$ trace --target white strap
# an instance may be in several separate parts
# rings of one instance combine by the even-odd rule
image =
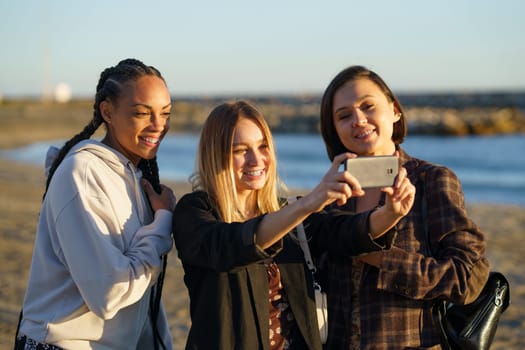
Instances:
[[[309,269],[310,270],[314,273],[316,272],[316,268],[311,257],[311,256],[308,243],[305,232],[303,223],[301,222],[302,223],[298,224],[296,228],[297,232],[297,237],[304,254],[304,257],[307,265]],[[297,200],[295,196],[292,196],[288,198],[288,203],[292,203]]]

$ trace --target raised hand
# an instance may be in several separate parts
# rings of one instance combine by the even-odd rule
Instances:
[[[413,205],[415,196],[415,186],[410,181],[407,176],[407,172],[405,168],[401,167],[395,182],[394,186],[382,188],[382,191],[387,194],[385,202],[385,209],[395,215],[401,217],[405,216],[409,212]]]
[[[336,201],[338,205],[344,205],[349,198],[363,196],[364,192],[356,178],[348,172],[339,170],[341,164],[345,159],[357,157],[352,153],[344,153],[335,157],[331,166],[318,185],[309,193],[301,199],[305,208],[312,212],[318,212],[326,206]]]
[[[149,199],[153,211],[156,211],[160,209],[165,209],[171,211],[175,209],[176,199],[172,189],[162,184],[161,185],[161,192],[159,195],[153,188],[153,187],[149,181],[145,179],[141,179],[141,183]]]

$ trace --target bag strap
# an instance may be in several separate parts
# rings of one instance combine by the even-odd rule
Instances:
[[[429,237],[429,231],[427,219],[428,213],[428,208],[426,192],[426,171],[432,168],[432,164],[426,164],[428,165],[421,166],[418,172],[418,178],[420,186],[419,191],[422,197],[420,211],[421,209],[421,216],[423,224],[424,238],[426,242],[427,252],[427,256],[433,257],[434,255],[431,244],[431,241]]]
[[[302,222],[298,224],[296,228],[297,232],[297,237],[303,252],[306,263],[309,269],[312,273],[313,275],[316,271],[316,268],[311,257],[311,255],[308,243],[306,236],[303,222]],[[296,196],[292,196],[288,198],[288,203],[292,203],[296,201]]]

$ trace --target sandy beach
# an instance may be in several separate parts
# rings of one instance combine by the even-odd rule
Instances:
[[[27,280],[37,219],[44,186],[44,176],[41,168],[0,158],[0,276],[0,349],[8,349],[12,347],[14,334]],[[505,273],[511,284],[511,305],[501,319],[492,349],[525,349],[525,340],[522,335],[525,328],[525,316],[522,311],[525,307],[525,275],[522,270],[525,263],[525,256],[523,248],[525,228],[525,207],[484,204],[469,204],[468,209],[471,216],[487,235],[488,245],[488,255],[493,269]],[[163,293],[164,304],[167,310],[176,349],[183,349],[189,324],[188,299],[183,280],[183,272],[175,251],[168,256],[168,266]],[[178,198],[189,190],[188,184],[180,183],[167,183],[175,192]],[[14,137],[0,132],[0,147],[5,147],[8,139]]]

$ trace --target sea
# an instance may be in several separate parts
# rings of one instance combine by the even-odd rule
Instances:
[[[471,136],[462,137],[448,136],[423,136],[409,135],[401,146],[412,156],[446,166],[453,170],[461,181],[467,203],[488,203],[517,205],[525,207],[525,135]],[[328,169],[330,165],[322,138],[316,134],[288,133],[290,134],[273,134],[278,160],[278,174],[289,188],[303,189],[305,193],[316,185]],[[168,134],[163,141],[158,154],[158,159],[161,179],[173,181],[187,181],[194,170],[196,150],[199,138],[198,134],[186,133]],[[46,152],[50,145],[61,146],[65,140],[37,143],[16,149],[0,151],[0,157],[6,158],[43,166]]]

